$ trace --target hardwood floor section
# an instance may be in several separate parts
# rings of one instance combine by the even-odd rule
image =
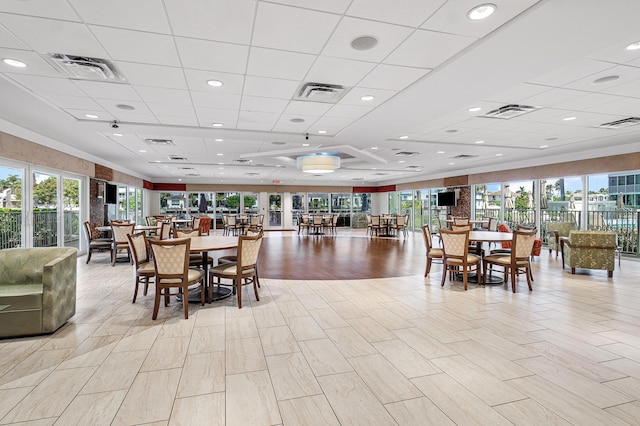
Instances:
[[[328,236],[299,235],[295,232],[267,232],[260,252],[259,269],[261,277],[278,279],[317,280],[329,280],[383,278],[423,274],[426,263],[424,244],[421,234],[411,234],[407,237],[390,238],[368,237],[365,230],[339,229],[338,235]]]

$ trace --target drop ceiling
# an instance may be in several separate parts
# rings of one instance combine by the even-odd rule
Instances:
[[[294,185],[383,185],[634,152],[640,148],[640,125],[601,129],[602,124],[640,116],[640,50],[624,49],[640,39],[640,3],[636,0],[605,2],[590,0],[496,0],[497,12],[481,22],[468,19],[467,12],[482,2],[463,0],[324,0],[249,1],[245,0],[5,0],[0,3],[0,57],[24,62],[28,67],[16,69],[0,61],[0,130],[85,158],[153,182],[269,184],[275,180]],[[110,82],[68,78],[45,58],[51,53],[106,59],[112,62],[126,81]],[[326,152],[343,157],[340,170],[322,177],[306,175],[296,168],[295,156]],[[337,99],[326,101],[322,96],[299,100],[297,91],[306,82],[341,86],[345,89]],[[530,112],[508,119],[483,117],[490,111],[512,104],[536,107]],[[350,43],[361,36],[375,37],[377,44],[369,50],[355,50]],[[170,144],[148,144],[149,139],[171,140]],[[216,88],[206,83],[213,79],[223,84]]]

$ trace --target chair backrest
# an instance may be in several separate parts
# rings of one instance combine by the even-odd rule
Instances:
[[[488,219],[489,221],[487,227],[488,230],[491,231],[497,231],[497,225],[498,227],[497,219],[494,217],[489,217]]]
[[[427,253],[428,254],[432,246],[432,243],[430,230],[429,225],[423,225],[421,229],[422,229],[423,237]]]
[[[209,235],[211,224],[211,218],[207,216],[200,217],[199,229],[200,228],[201,230],[201,234],[204,234]]]
[[[259,216],[251,216],[250,219],[250,225],[258,225],[260,224],[260,220]]]
[[[227,225],[230,226],[235,226],[237,222],[236,220],[236,216],[228,215],[227,218]]]
[[[537,230],[536,228],[530,229],[519,228],[513,232],[512,249],[511,251],[512,261],[517,260],[527,260],[531,254],[536,235]]]
[[[241,214],[238,216],[241,221],[247,221],[248,219],[248,215],[246,214]]]
[[[397,226],[404,226],[405,222],[405,216],[397,216],[396,223]]]
[[[172,226],[171,223],[163,222],[161,223],[160,232],[160,240],[164,240],[169,238]]]
[[[441,229],[440,232],[443,248],[444,257],[449,257],[465,259],[468,253],[469,237],[469,231],[461,231]]]
[[[367,226],[371,225],[372,221],[372,216],[369,214],[366,215]]]
[[[223,226],[227,226],[228,224],[228,215],[222,215],[222,220]]]
[[[470,223],[470,221],[468,217],[454,217],[453,220],[454,220],[453,224],[456,225],[469,225]]]
[[[138,268],[140,264],[144,263],[149,262],[150,259],[148,249],[148,245],[146,236],[145,232],[138,232],[133,234],[127,235],[128,240],[132,255],[135,263],[135,267]]]
[[[498,232],[504,232],[509,233],[512,231],[506,223],[502,223],[498,225],[497,224],[497,228]],[[503,249],[511,248],[511,242],[509,241],[503,241],[501,245]]]
[[[135,225],[133,224],[118,224],[112,223],[112,229],[113,239],[116,244],[127,244],[128,242],[127,236],[133,233]]]
[[[83,223],[85,231],[87,240],[90,243],[93,239],[91,227],[90,223],[87,221]]]
[[[371,224],[374,226],[379,226],[380,224],[380,216],[371,216]]]
[[[460,225],[454,224],[451,226],[451,230],[456,231],[464,231],[468,232],[471,231],[471,226],[470,224],[464,225]]]
[[[332,226],[335,227],[337,226],[337,222],[339,217],[339,214],[338,216],[337,214],[332,216]]]
[[[151,216],[147,216],[146,218],[145,216],[145,221],[148,226],[154,226],[157,224],[157,220],[155,217]]]
[[[182,239],[175,239],[156,241],[150,241],[152,251],[157,282],[168,279],[180,279],[183,283],[188,276],[189,256],[190,244],[191,240],[187,237]]]
[[[309,224],[309,216],[305,214],[302,214],[301,217],[302,223],[305,224]]]
[[[264,216],[266,215],[262,214],[261,214],[257,217],[259,217],[259,222],[258,224],[262,226],[264,222]]]
[[[238,255],[237,262],[241,269],[255,267],[262,241],[263,235],[263,231],[261,231],[253,235],[243,235],[239,236],[238,245]]]
[[[316,225],[321,225],[323,222],[323,216],[317,214],[313,216],[313,224]]]
[[[175,230],[174,233],[174,237],[177,238],[188,238],[201,236],[201,230],[202,229],[198,228],[197,229],[189,230]]]
[[[192,223],[192,229],[199,229],[200,227],[200,218],[198,217],[194,217]]]

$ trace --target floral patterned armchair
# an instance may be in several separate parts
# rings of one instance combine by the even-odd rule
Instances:
[[[572,222],[549,222],[546,227],[547,231],[547,237],[548,241],[547,244],[550,255],[554,249],[556,252],[556,260],[560,251],[560,237],[566,237],[569,235],[570,231],[576,229],[576,225]]]
[[[561,246],[563,269],[566,264],[570,268],[573,275],[576,268],[595,269],[602,269],[608,271],[608,276],[612,277],[615,265],[616,235],[614,232],[601,231],[576,231],[574,230],[570,232],[568,237],[561,240]]]

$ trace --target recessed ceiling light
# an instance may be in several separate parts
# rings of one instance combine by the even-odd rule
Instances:
[[[144,150],[139,150],[138,152],[142,153],[146,153],[148,151]]]
[[[318,130],[317,133],[320,134],[326,134],[327,132],[327,130]]]
[[[27,66],[27,64],[18,60],[8,58],[4,58],[3,61],[6,64],[13,67],[22,68],[26,68]]]
[[[469,112],[476,112],[481,110],[483,108],[479,107],[473,107],[468,109]]]
[[[177,180],[180,182],[183,180],[180,178]]]
[[[577,119],[577,117],[573,116],[571,117],[569,117],[563,118],[563,121],[571,121]]]
[[[216,142],[223,142],[224,140],[220,138],[216,138],[215,141]]]
[[[401,163],[405,163],[405,160],[400,160],[397,162]]]
[[[475,7],[470,10],[467,14],[468,18],[472,20],[480,20],[485,19],[493,14],[497,8],[497,6],[493,4],[487,3],[488,4],[483,4]]]
[[[85,116],[86,118],[95,119],[99,118],[98,115],[92,114],[85,114]]]
[[[540,149],[541,147],[543,149],[548,147],[548,145],[540,145]]]
[[[113,133],[113,136],[120,137],[124,136],[123,135],[122,133]]]
[[[220,162],[219,161],[218,165],[223,165],[226,163]]]
[[[558,140],[558,138],[556,137],[548,137],[550,138],[546,138],[545,141],[551,141]]]
[[[209,86],[216,87],[220,87],[224,84],[222,82],[218,80],[213,80],[213,79],[211,80],[207,80],[207,82],[206,82]]]
[[[117,104],[116,107],[123,110],[135,110],[135,107],[131,106],[132,105],[122,104]]]
[[[486,141],[482,140],[478,140],[478,141],[473,142],[476,144],[482,144]]]
[[[437,151],[437,154],[443,154],[446,152],[444,151]]]
[[[372,95],[366,95],[359,98],[363,101],[370,101],[375,99],[376,98]]]
[[[354,39],[351,43],[351,47],[356,50],[360,50],[360,51],[372,49],[377,45],[378,41],[375,37],[371,36],[362,36]]]
[[[311,145],[308,143],[303,143],[302,146],[307,147]]]
[[[219,156],[223,156],[225,154],[221,153],[218,153],[215,155]]]
[[[398,138],[400,139],[407,139],[410,137],[406,135],[403,135]]]
[[[223,124],[221,123],[213,123],[212,126],[215,127],[223,127]]]
[[[156,160],[153,162],[160,163],[161,163],[161,160]]]
[[[504,155],[505,154],[499,153],[497,153],[496,156],[499,157]]]
[[[456,163],[450,162],[449,165],[453,165]]]
[[[627,46],[626,45],[626,50],[628,50],[632,51],[640,49],[640,41],[638,41],[633,43],[632,43]]]
[[[618,80],[622,77],[618,75],[609,75],[611,76],[607,76],[599,78],[593,81],[592,84],[602,84]]]
[[[379,148],[377,147],[371,147],[372,150],[376,150]]]

